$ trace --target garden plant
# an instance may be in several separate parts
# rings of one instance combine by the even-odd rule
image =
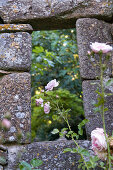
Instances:
[[[54,107],[51,108],[50,114],[45,114],[42,107],[37,107],[34,101],[38,98],[45,98],[51,102],[51,106],[56,101],[57,103],[60,98],[60,101],[63,105],[64,109],[71,109],[69,117],[69,121],[73,130],[77,133],[78,129],[77,125],[84,119],[83,103],[82,98],[82,88],[79,69],[78,51],[77,47],[76,36],[76,29],[68,29],[66,30],[43,31],[33,32],[32,37],[32,44],[33,48],[32,53],[32,61],[31,74],[32,82],[31,80],[32,90],[32,103],[31,101],[32,111],[31,123],[32,133],[32,139],[36,138],[35,141],[51,141],[59,138],[58,134],[52,136],[51,132],[53,128],[57,128],[61,129],[67,126],[65,121],[61,120],[53,120],[52,117],[54,114]],[[43,90],[47,83],[53,79],[57,79],[60,83],[59,87],[61,87],[55,91],[49,91],[48,94],[51,93],[50,95],[45,96]],[[84,135],[79,137],[81,139],[86,139],[85,128],[84,129]],[[56,92],[59,97],[58,99],[56,96]]]
[[[102,128],[98,128],[98,127],[91,132],[92,146],[92,148],[95,154],[95,156],[90,155],[89,151],[79,146],[76,140],[77,138],[78,140],[79,136],[83,134],[83,130],[82,127],[89,121],[85,119],[78,125],[78,133],[76,133],[72,130],[68,120],[69,115],[71,110],[69,109],[64,109],[63,105],[60,101],[60,96],[58,96],[57,91],[57,89],[55,94],[58,99],[56,103],[56,101],[51,103],[49,99],[51,98],[51,101],[54,101],[54,99],[50,92],[54,90],[54,88],[58,87],[59,83],[56,79],[52,80],[46,85],[44,91],[43,89],[43,93],[42,98],[38,98],[36,99],[36,103],[37,107],[43,108],[43,110],[45,114],[49,114],[51,111],[51,109],[54,109],[54,114],[51,118],[56,121],[56,120],[63,119],[66,123],[68,126],[68,128],[63,128],[60,132],[59,129],[55,129],[50,133],[54,134],[59,133],[60,137],[64,135],[64,133],[67,138],[71,138],[74,142],[76,146],[75,148],[67,148],[63,151],[65,152],[78,153],[80,156],[79,164],[78,168],[84,169],[94,169],[97,167],[99,167],[103,169],[110,170],[113,168],[112,165],[113,156],[112,155],[113,141],[113,137],[108,135],[107,135],[106,131],[105,122],[105,112],[109,109],[104,107],[106,100],[106,96],[109,96],[113,94],[107,93],[105,92],[104,81],[105,75],[105,71],[107,67],[107,64],[110,58],[110,56],[109,52],[113,50],[111,46],[104,43],[100,43],[96,42],[90,45],[91,51],[89,52],[88,50],[88,55],[91,60],[92,57],[95,61],[94,67],[95,66],[99,66],[100,71],[99,80],[99,88],[97,88],[96,92],[98,95],[98,99],[97,97],[98,102],[94,104],[95,108],[96,108],[95,111],[100,113],[102,120],[103,126]],[[106,82],[107,87],[113,83],[113,79],[111,79]],[[86,161],[85,157],[88,157],[88,161]],[[95,56],[98,55],[99,61]],[[105,57],[105,61],[103,63],[103,61],[104,56]]]

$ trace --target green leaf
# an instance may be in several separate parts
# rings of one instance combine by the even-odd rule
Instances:
[[[69,135],[73,134],[73,131],[69,131],[68,133]]]
[[[108,96],[112,96],[113,94],[113,93],[105,93],[105,97]]]
[[[72,135],[74,138],[75,136],[78,141],[79,135],[77,133],[73,133]]]
[[[99,97],[97,98],[98,102],[99,103],[94,104],[95,107],[98,107],[105,103],[104,97]]]
[[[89,158],[90,154],[88,151],[89,150],[83,149],[81,152],[84,156],[88,156]]]
[[[79,163],[78,167],[80,170],[83,165],[83,163]]]
[[[60,131],[62,132],[66,132],[64,131],[68,130],[68,128],[64,128]]]
[[[31,168],[30,164],[26,163],[28,162],[22,161],[19,166],[20,170],[32,170],[32,166]]]
[[[89,120],[88,119],[84,119],[78,126],[78,131],[79,135],[83,135],[83,131],[82,127],[87,123],[88,123]]]
[[[106,57],[106,60],[109,60],[111,56],[109,55],[104,56]]]
[[[59,117],[56,115],[52,115],[52,119],[54,120],[58,120]]]
[[[66,137],[70,138],[69,137],[71,136],[67,134],[66,133]]]
[[[90,153],[88,152],[89,151],[84,148],[80,147],[78,148],[77,149],[78,153],[79,153],[85,156],[90,157]]]
[[[100,162],[100,166],[103,167],[104,167],[105,163],[104,162]]]
[[[85,170],[87,168],[84,166],[82,166],[82,170]]]
[[[60,70],[59,75],[60,76],[64,76],[67,72],[67,70]]]
[[[111,86],[109,85],[113,84],[113,78],[112,78],[106,82],[106,86]]]
[[[96,82],[94,82],[89,84],[94,85],[99,84]]]
[[[78,147],[80,148],[77,148],[78,153],[81,153],[84,148]]]
[[[77,149],[76,148],[72,148],[71,154],[72,153],[77,153]]]
[[[81,157],[78,161],[79,163],[83,163],[83,159]],[[78,150],[77,151],[78,153]]]
[[[104,108],[104,112],[108,111],[108,108]]]
[[[93,108],[93,109],[95,113],[100,112],[100,108],[98,107],[97,107]]]
[[[35,48],[35,49],[32,50],[33,52],[38,54],[44,52],[44,50],[42,46],[38,47],[37,45]]]
[[[97,166],[97,161],[100,159],[96,156],[92,157],[90,157],[90,160],[89,160],[91,164],[91,167],[94,168]]]
[[[27,170],[23,165],[19,165],[19,169],[22,170]]]
[[[94,101],[91,101],[91,104],[94,105],[96,104],[96,101],[92,100]]]
[[[63,128],[59,134],[61,138],[62,137],[67,134],[67,131],[65,131],[69,129],[67,128]]]
[[[64,149],[63,153],[70,152],[73,150],[71,148],[67,148],[65,149]]]
[[[113,156],[110,156],[111,160],[113,160]]]
[[[95,91],[99,96],[103,97],[103,94],[101,93],[97,90]]]
[[[50,133],[55,134],[59,133],[59,130],[57,129],[55,129]]]
[[[88,161],[87,163],[86,161],[88,168],[92,168],[92,165],[90,161]]]
[[[42,165],[43,161],[41,160],[39,160],[35,158],[31,160],[30,163],[34,168],[39,166]]]

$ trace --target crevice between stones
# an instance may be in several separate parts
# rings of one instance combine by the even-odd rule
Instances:
[[[0,17],[0,24],[4,24],[4,20]]]

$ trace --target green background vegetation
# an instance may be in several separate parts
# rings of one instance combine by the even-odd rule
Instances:
[[[63,120],[55,121],[52,118],[56,111],[52,107],[50,114],[44,114],[43,107],[37,107],[36,104],[35,99],[42,97],[44,99],[45,99],[44,93],[41,93],[41,90],[44,90],[48,82],[54,79],[60,82],[59,89],[48,93],[49,95],[45,98],[50,101],[52,105],[60,99],[56,98],[57,94],[60,98],[61,107],[63,103],[64,109],[71,109],[69,116],[69,121],[73,130],[76,132],[78,131],[77,126],[81,121],[84,117],[82,102],[82,92],[80,76],[79,69],[79,63],[77,51],[76,33],[76,29],[71,29],[67,30],[44,31],[33,32],[32,37],[32,45],[33,49],[32,56],[32,66],[31,70],[32,82],[32,137],[37,139],[38,141],[47,140],[55,140],[59,136],[52,136],[51,131],[55,128],[61,129],[67,126]],[[54,99],[55,100],[51,100],[51,98]]]

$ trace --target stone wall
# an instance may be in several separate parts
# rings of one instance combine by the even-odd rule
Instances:
[[[91,18],[95,18],[107,21],[107,22],[111,22],[113,20],[112,15],[113,17],[113,1],[111,0],[29,0],[25,1],[21,0],[1,0],[0,3],[0,12],[1,22],[8,23],[25,23],[29,24],[28,23],[32,25],[34,30],[49,29],[55,29],[70,28],[75,27],[75,23],[78,18],[85,18],[83,17]]]
[[[40,167],[41,170],[73,170],[77,169],[78,164],[77,160],[78,161],[80,157],[76,154],[70,153],[69,152],[64,154],[63,151],[64,148],[71,147],[71,148],[75,147],[75,145],[72,141],[62,140],[63,139],[55,141],[47,142],[36,142],[26,145],[22,146],[24,145],[9,146],[8,149],[8,165],[4,168],[7,170],[11,170],[12,166],[13,168],[13,170],[17,170],[18,168],[18,163],[22,160],[29,162],[34,158],[39,158],[37,159],[43,160],[43,164]],[[92,154],[91,146],[89,141],[78,141],[78,142],[82,148],[83,147],[87,149],[89,149],[90,153]]]
[[[64,147],[74,147],[74,143],[72,141],[60,140],[52,142],[32,143],[30,141],[31,120],[30,91],[30,69],[31,61],[30,63],[31,49],[31,37],[30,33],[34,30],[45,30],[69,28],[74,28],[76,23],[78,48],[80,63],[80,67],[81,77],[83,81],[83,94],[85,114],[90,121],[86,126],[86,130],[88,138],[89,139],[92,130],[97,127],[102,127],[100,114],[94,114],[94,110],[91,101],[96,101],[98,96],[94,93],[99,81],[95,80],[99,73],[99,68],[93,68],[87,56],[87,52],[89,49],[90,42],[113,42],[113,0],[29,0],[25,1],[21,0],[1,0],[0,3],[0,65],[0,121],[7,115],[11,115],[11,122],[12,126],[8,132],[0,131],[0,140],[3,145],[0,145],[0,156],[2,156],[6,159],[0,161],[0,169],[13,170],[19,169],[17,168],[19,161],[24,160],[29,162],[32,158],[36,157],[44,161],[44,163],[41,168],[43,170],[60,170],[64,169],[69,170],[73,170],[77,169],[78,162],[78,155],[74,155],[69,153],[63,154],[62,151]],[[111,132],[113,124],[112,120],[113,100],[113,96],[109,96],[107,99],[106,105],[109,109],[105,116],[106,122],[107,130],[110,134]],[[108,80],[113,76],[112,58],[110,59],[106,73]],[[87,148],[88,148],[91,153],[90,142],[88,141],[78,141],[81,146]],[[112,86],[105,88],[109,92],[113,92]],[[19,135],[22,139],[17,143]],[[97,85],[92,85],[92,82],[96,82]]]

